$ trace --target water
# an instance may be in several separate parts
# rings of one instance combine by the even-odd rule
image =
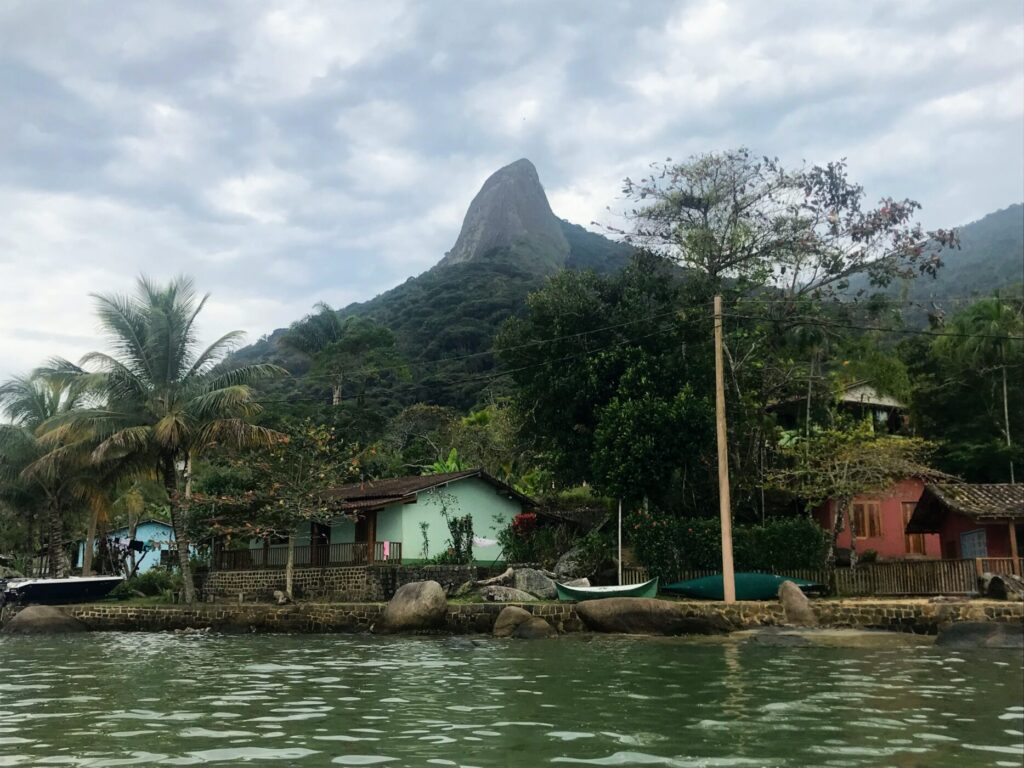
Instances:
[[[897,642],[873,649],[749,647],[733,639],[722,642],[579,636],[536,642],[426,638],[385,639],[354,636],[188,636],[109,633],[66,638],[0,638],[0,766],[234,765],[451,766],[1020,766],[1024,760],[1024,680],[1019,652],[956,653]]]

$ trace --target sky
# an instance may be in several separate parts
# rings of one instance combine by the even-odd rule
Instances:
[[[1019,0],[842,2],[540,0],[469,2],[148,0],[144,2],[0,0],[0,378],[26,372],[55,354],[72,359],[105,345],[97,333],[90,293],[128,292],[140,272],[160,280],[187,273],[210,298],[199,327],[207,341],[236,328],[253,340],[304,315],[321,299],[337,307],[369,298],[429,268],[454,244],[468,203],[489,173],[522,156],[534,161],[556,214],[583,226],[618,223],[622,178],[641,176],[651,162],[743,146],[793,165],[847,158],[851,177],[864,185],[869,200],[910,197],[923,203],[920,219],[927,228],[961,225],[1024,198],[1024,5]]]

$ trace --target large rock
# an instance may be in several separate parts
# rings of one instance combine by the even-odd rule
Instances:
[[[563,586],[574,587],[590,587],[591,583],[589,579],[584,577],[585,578],[578,578],[562,582]]]
[[[557,596],[555,582],[541,571],[530,568],[520,568],[515,570],[513,588],[527,592],[541,599],[554,600]]]
[[[557,632],[545,619],[538,617],[531,617],[529,620],[518,625],[514,631],[512,637],[519,639],[544,639],[557,636]]]
[[[574,547],[560,556],[554,568],[555,576],[561,581],[579,577],[590,576],[591,574],[581,572],[584,570],[582,564],[582,551],[579,547]]]
[[[1011,623],[993,622],[957,622],[940,631],[934,645],[954,649],[992,648],[1017,650],[1024,649],[1024,625],[1018,622]]]
[[[700,617],[689,615],[683,607],[671,602],[650,598],[633,598],[624,597],[590,600],[575,605],[577,614],[587,628],[599,632],[635,634],[670,635],[698,634],[703,635],[723,634],[731,629],[727,621],[718,616]]]
[[[500,638],[511,637],[519,626],[533,618],[532,614],[524,609],[514,606],[505,606],[498,615],[495,621],[492,631],[493,635]]]
[[[381,633],[408,632],[443,628],[447,611],[447,602],[445,590],[437,581],[422,581],[408,583],[398,588],[385,608],[380,621],[374,628],[374,632]]]
[[[480,590],[480,594],[485,600],[495,602],[531,602],[537,599],[531,594],[511,587],[497,586],[488,586]]]
[[[80,633],[88,631],[86,625],[76,618],[69,616],[59,609],[51,606],[39,605],[33,605],[23,609],[4,625],[0,633],[27,635],[67,633]]]
[[[817,616],[807,597],[793,581],[784,581],[780,586],[778,592],[778,598],[784,610],[787,624],[798,626],[818,626]]]
[[[1024,599],[1024,580],[1017,576],[1010,574],[996,574],[985,572],[979,579],[979,590],[983,596],[993,599],[1004,600],[1019,600]]]

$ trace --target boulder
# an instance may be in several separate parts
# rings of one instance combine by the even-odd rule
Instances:
[[[272,594],[275,601],[277,605],[284,605],[288,604],[292,602],[288,596],[284,591],[278,590],[274,590]]]
[[[524,609],[513,606],[505,606],[498,615],[492,630],[493,635],[500,638],[511,637],[519,626],[529,621],[533,618],[532,614]]]
[[[1024,599],[1024,580],[1012,574],[996,574],[985,572],[979,579],[979,589],[982,595],[991,599],[1006,600],[1019,600]]]
[[[480,594],[485,600],[495,602],[529,602],[536,601],[537,598],[531,594],[511,587],[497,586],[488,586],[480,590]]]
[[[957,622],[940,631],[934,645],[954,649],[990,648],[1024,650],[1024,625],[1018,622],[1009,623],[995,622]]]
[[[592,582],[587,578],[577,578],[567,581],[561,582],[564,586],[573,587],[590,587]]]
[[[471,580],[463,583],[457,588],[453,596],[453,597],[458,598],[466,597],[473,593],[476,588],[476,582]]]
[[[575,546],[560,556],[554,568],[554,572],[559,580],[584,576],[589,576],[590,574],[582,573],[582,550]]]
[[[516,589],[527,592],[541,599],[553,600],[557,598],[557,593],[554,581],[542,572],[532,568],[521,568],[515,570],[513,587]]]
[[[421,581],[406,584],[399,587],[385,608],[381,619],[372,631],[379,633],[410,632],[443,628],[447,612],[447,600],[444,588],[437,581]]]
[[[798,634],[772,631],[772,627],[752,633],[746,640],[746,644],[760,645],[774,647],[801,647],[808,646],[812,644],[808,638]]]
[[[557,632],[544,618],[532,617],[528,620],[518,625],[511,636],[518,639],[544,639],[557,636]]]
[[[780,586],[778,592],[778,598],[784,610],[787,624],[799,626],[818,626],[817,616],[808,599],[796,584],[791,581],[784,581]]]
[[[38,605],[31,605],[18,612],[10,621],[5,624],[0,632],[13,635],[20,634],[24,635],[80,633],[88,631],[86,625],[78,619],[69,616],[59,609],[52,606]]]
[[[636,598],[622,597],[584,601],[576,605],[576,613],[587,628],[597,632],[662,635],[684,635],[689,634],[710,635],[727,633],[732,627],[722,618],[717,616],[700,617],[689,615],[683,607],[671,602],[650,598]]]

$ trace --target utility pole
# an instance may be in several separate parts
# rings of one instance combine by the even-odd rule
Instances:
[[[623,582],[622,579],[623,575],[622,554],[622,500],[619,498],[618,505],[618,550],[617,554],[618,572],[618,584],[621,586]]]
[[[723,349],[723,324],[721,296],[717,295],[714,298],[714,336],[716,391],[716,422],[718,457],[718,469],[720,496],[720,509],[722,552],[722,567],[724,598],[725,603],[734,603],[736,599],[731,526],[731,502],[730,498],[725,401]]]

